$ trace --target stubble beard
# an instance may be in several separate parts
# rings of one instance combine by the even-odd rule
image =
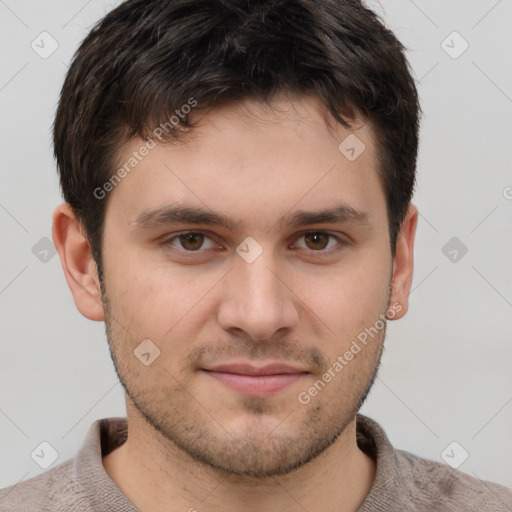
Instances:
[[[133,370],[137,361],[127,362],[134,354],[122,348],[135,346],[125,331],[116,327],[116,320],[112,320],[110,303],[104,293],[104,301],[106,332],[110,352],[116,373],[125,391],[128,403],[153,430],[153,434],[169,459],[176,458],[211,469],[225,477],[249,479],[261,479],[289,474],[323,454],[343,433],[367,398],[376,379],[380,365],[386,330],[385,326],[379,333],[379,337],[371,342],[378,345],[372,352],[370,362],[366,361],[365,374],[355,390],[349,378],[342,387],[343,380],[338,376],[330,383],[331,389],[323,390],[306,405],[302,405],[288,414],[274,410],[273,401],[263,397],[242,397],[239,401],[240,409],[251,418],[247,429],[231,432],[222,426],[222,411],[216,419],[180,382],[163,369],[162,378],[150,386],[137,386],[141,381]],[[304,416],[298,420],[297,414]]]

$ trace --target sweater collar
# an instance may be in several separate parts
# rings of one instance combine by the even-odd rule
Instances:
[[[123,417],[113,417],[96,420],[89,429],[82,445],[74,461],[74,468],[79,482],[85,490],[93,508],[99,512],[104,511],[116,510],[120,512],[140,512],[127,498],[110,478],[103,466],[102,457],[125,442],[128,435],[127,420]],[[357,442],[360,449],[376,461],[376,472],[374,481],[370,490],[357,512],[391,512],[402,506],[399,490],[400,480],[397,461],[398,451],[394,449],[382,427],[375,421],[365,415],[358,413],[356,419]]]

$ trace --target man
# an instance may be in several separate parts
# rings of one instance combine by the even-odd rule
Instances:
[[[394,448],[379,424],[358,412],[375,381],[382,353],[387,321],[406,315],[413,271],[413,251],[418,212],[411,202],[415,181],[420,105],[401,43],[360,2],[335,1],[129,0],[113,10],[93,28],[76,53],[63,87],[54,127],[54,145],[65,202],[54,211],[53,236],[77,309],[90,320],[104,321],[115,369],[126,392],[127,418],[106,418],[93,423],[77,456],[37,477],[0,491],[0,511],[261,511],[512,511],[512,490]]]

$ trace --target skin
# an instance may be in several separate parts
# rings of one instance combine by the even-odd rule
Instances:
[[[385,334],[385,326],[306,405],[298,400],[298,394],[310,388],[362,332],[393,307],[393,320],[406,314],[413,270],[413,248],[418,212],[412,203],[402,225],[393,259],[391,254],[385,196],[378,175],[373,131],[361,120],[352,131],[334,123],[328,128],[323,107],[314,97],[277,97],[269,106],[251,99],[213,110],[201,118],[188,141],[157,146],[110,192],[105,222],[103,257],[105,295],[101,295],[96,265],[80,225],[67,204],[58,206],[53,217],[53,237],[77,308],[88,319],[105,322],[114,365],[125,389],[129,437],[125,444],[102,458],[107,473],[134,505],[142,511],[312,511],[357,510],[372,487],[376,462],[357,447],[355,415],[373,383],[380,361]],[[249,396],[227,387],[202,369],[207,365],[244,361],[260,366],[277,360],[307,371],[288,387],[269,395]],[[144,211],[176,202],[220,212],[241,223],[234,233],[223,227],[178,223],[138,229],[133,221]],[[277,220],[299,209],[313,211],[344,203],[367,213],[369,224],[348,221],[288,227],[278,225]],[[353,132],[367,147],[356,160],[350,161],[337,149],[340,142]],[[133,352],[145,338],[160,348],[160,354],[149,367],[142,364]],[[263,251],[251,264],[238,255],[235,249],[250,235]],[[120,165],[145,141],[133,140],[120,150]],[[176,235],[186,231],[203,233],[188,243]],[[333,233],[334,238],[308,239],[307,232]]]

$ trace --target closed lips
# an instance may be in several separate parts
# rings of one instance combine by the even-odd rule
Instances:
[[[227,364],[225,365],[220,365],[208,368],[204,368],[205,371],[236,374],[243,375],[258,376],[282,374],[290,374],[307,373],[306,371],[288,365],[278,364],[271,364],[260,367],[244,364]]]

